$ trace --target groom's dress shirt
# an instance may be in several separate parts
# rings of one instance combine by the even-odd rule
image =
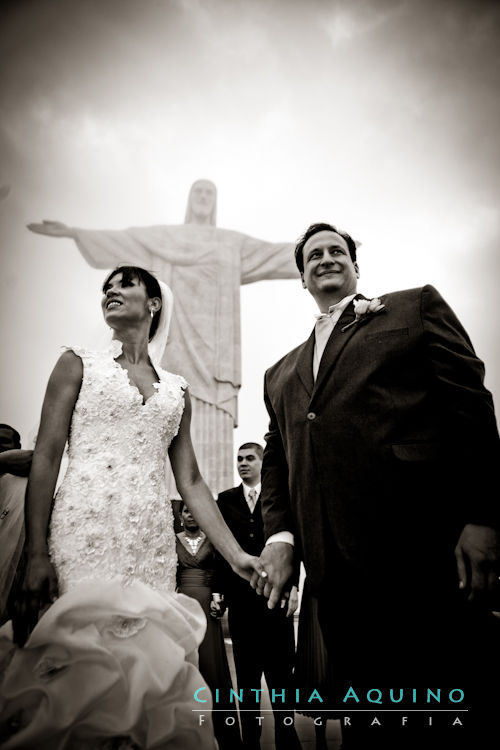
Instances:
[[[316,379],[322,357],[329,338],[335,326],[343,312],[356,295],[352,294],[345,297],[338,303],[329,307],[328,312],[316,316],[315,335],[315,342],[313,358],[313,371],[314,381]]]

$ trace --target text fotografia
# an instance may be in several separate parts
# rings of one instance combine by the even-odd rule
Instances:
[[[365,714],[356,716],[344,715],[340,716],[341,726],[374,727],[381,727],[389,723],[386,714],[372,715],[368,717]],[[435,716],[431,715],[421,716],[412,714],[412,716],[404,715],[398,715],[397,723],[402,727],[410,727],[421,726],[424,722],[428,727],[433,728],[435,724]],[[440,722],[441,729],[444,725],[452,728],[463,727],[465,721],[463,712],[460,716],[446,713],[447,720]],[[314,726],[323,726],[328,719],[334,717],[326,714],[317,716],[313,719]],[[292,726],[294,722],[294,718],[291,714],[281,718],[281,723],[285,726]],[[237,720],[235,715],[230,715],[225,717],[224,722],[226,726],[234,726]],[[200,713],[198,716],[198,723],[200,727],[206,723],[206,714]],[[266,717],[263,715],[255,715],[254,719],[258,724],[261,727]],[[274,725],[276,726],[277,719],[274,715]],[[394,727],[394,720],[389,724]]]
[[[439,704],[453,706],[463,703],[465,695],[463,690],[456,688],[448,690],[438,689],[383,689],[374,688],[363,693],[350,686],[341,701],[345,706],[363,703],[392,706],[396,704],[403,704],[407,706],[413,704],[424,704],[432,705]],[[301,689],[290,690],[271,689],[269,693],[272,704],[286,703],[305,704],[319,706],[324,702],[319,692],[315,689],[305,694]],[[217,688],[213,693],[213,701],[214,705],[229,698],[229,703],[242,704],[259,704],[262,697],[263,688],[257,688],[237,691],[230,689],[228,693]],[[196,690],[193,696],[194,700],[199,703],[206,703],[210,701],[210,691],[205,685]]]

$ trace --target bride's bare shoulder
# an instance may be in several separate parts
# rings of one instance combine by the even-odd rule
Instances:
[[[83,371],[83,363],[81,357],[72,349],[68,348],[59,357],[52,372],[51,379],[67,381],[74,381],[81,382]]]

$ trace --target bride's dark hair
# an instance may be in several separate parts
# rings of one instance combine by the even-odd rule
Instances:
[[[105,294],[107,286],[112,278],[118,273],[122,273],[122,285],[126,286],[130,285],[132,280],[137,280],[143,283],[149,299],[157,297],[163,302],[160,286],[157,279],[149,272],[141,267],[122,265],[112,270],[103,283],[102,290]],[[149,342],[152,339],[157,329],[161,313],[161,307],[160,310],[156,311],[152,319],[149,332]]]

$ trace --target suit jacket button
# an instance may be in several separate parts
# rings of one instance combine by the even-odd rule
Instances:
[[[316,418],[316,414],[313,412],[309,412],[307,415],[307,419],[310,421],[314,420]]]
[[[253,538],[255,536],[253,535],[255,534],[251,533],[249,534],[250,538]]]

